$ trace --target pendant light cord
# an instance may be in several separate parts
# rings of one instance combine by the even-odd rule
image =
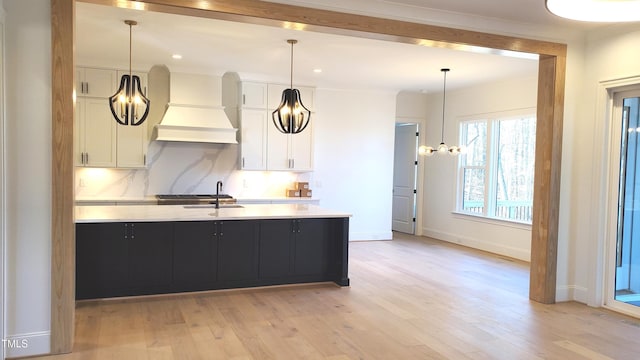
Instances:
[[[130,32],[129,47],[129,74],[130,80],[132,77],[132,29],[133,23],[129,23]]]
[[[294,44],[297,43],[297,40],[289,40],[287,41],[291,44],[291,48],[290,67],[290,89],[293,89],[293,62],[294,58],[293,51]]]
[[[446,93],[446,79],[447,73],[450,69],[442,69],[440,70],[444,73],[443,92],[443,97],[442,114],[442,118],[441,139],[441,143],[444,143],[444,133],[445,117],[445,113]]]

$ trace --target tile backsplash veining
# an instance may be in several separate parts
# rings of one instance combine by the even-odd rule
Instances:
[[[165,142],[154,141],[149,144],[147,169],[76,168],[75,187],[76,198],[89,199],[123,199],[151,197],[157,194],[206,194],[215,193],[216,181],[221,180],[224,184],[223,192],[238,198],[267,198],[284,196],[286,188],[296,181],[311,181],[312,173],[245,171],[238,170],[238,156],[239,146],[234,144],[212,144]]]

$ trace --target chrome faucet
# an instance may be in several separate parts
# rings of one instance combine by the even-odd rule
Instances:
[[[215,200],[216,198],[215,207],[217,209],[219,209],[219,196],[220,192],[222,189],[223,185],[222,181],[217,181],[216,188],[216,195]]]

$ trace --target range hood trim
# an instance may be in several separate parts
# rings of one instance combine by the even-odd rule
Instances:
[[[234,144],[238,144],[236,137],[236,133],[238,129],[226,129],[190,126],[168,125],[159,124],[155,126],[153,134],[153,140],[158,141],[198,142],[203,143],[213,143]]]

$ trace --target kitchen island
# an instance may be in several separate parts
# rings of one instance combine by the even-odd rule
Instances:
[[[317,282],[333,282],[341,286],[348,286],[348,230],[350,214],[305,204],[222,205],[218,210],[212,205],[186,205],[76,206],[76,300],[89,299],[263,286]]]

